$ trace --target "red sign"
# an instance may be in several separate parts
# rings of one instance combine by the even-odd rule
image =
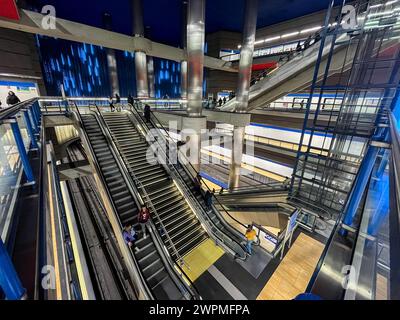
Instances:
[[[20,18],[17,6],[15,0],[0,0],[0,17],[2,17],[15,20],[19,20]]]
[[[277,67],[277,63],[275,62],[268,62],[270,63],[257,64],[253,64],[252,67],[252,71],[255,71],[267,69],[273,69]]]

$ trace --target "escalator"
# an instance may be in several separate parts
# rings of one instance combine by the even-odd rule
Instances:
[[[121,229],[126,224],[132,224],[135,229],[138,229],[138,225],[137,216],[138,210],[135,199],[121,169],[118,165],[112,149],[106,137],[103,133],[95,114],[83,114],[81,117],[83,127],[94,156],[97,161],[100,173],[103,178],[103,182],[107,190],[115,212],[117,214]],[[190,298],[183,288],[185,286],[178,283],[170,266],[165,263],[165,259],[157,242],[157,237],[155,233],[150,231],[150,236],[142,237],[134,243],[135,248],[130,250],[135,260],[143,278],[154,298],[159,299],[169,299],[173,300]]]
[[[328,75],[329,77],[349,71],[353,64],[358,45],[358,41],[352,41],[352,34],[344,34],[337,38],[334,32],[328,32],[326,38],[314,44],[305,50],[296,54],[293,58],[280,66],[255,84],[250,86],[249,96],[248,111],[263,107],[272,102],[292,92],[299,92],[310,87],[318,60],[320,51],[322,49],[317,76],[318,81],[322,80],[325,76],[326,66],[329,62]],[[398,42],[395,39],[384,41],[380,49],[381,53],[385,51],[389,51],[397,46]],[[236,106],[236,98],[232,98],[218,110],[225,111],[234,111]],[[320,48],[321,44],[324,47]]]
[[[161,236],[171,256],[176,260],[200,244],[208,237],[206,232],[173,181],[162,166],[157,163],[152,164],[148,162],[156,160],[153,155],[147,156],[148,145],[133,123],[130,119],[127,113],[103,113],[103,118],[109,129],[112,137],[122,157],[133,180],[143,188],[140,192],[143,197],[148,199],[151,204],[147,203],[152,215],[160,218],[154,220],[157,228],[165,230]]]
[[[218,201],[213,194],[213,204],[209,209],[204,198],[205,191],[198,187],[197,179],[201,180],[204,185],[212,195],[212,191],[194,168],[187,159],[183,161],[184,154],[180,152],[177,145],[169,135],[168,131],[163,127],[161,123],[153,113],[151,112],[150,121],[146,121],[137,105],[136,107],[132,108],[130,113],[131,117],[147,134],[151,134],[155,141],[161,142],[167,157],[172,154],[177,154],[177,163],[170,162],[171,170],[176,173],[176,177],[188,191],[198,205],[200,210],[199,214],[204,217],[208,226],[208,230],[215,240],[223,245],[227,251],[234,255],[234,257],[241,259],[246,259],[246,252],[243,246],[244,237],[242,229],[247,227],[244,224],[230,216],[223,208],[218,209]],[[231,225],[233,225],[240,226],[239,230]]]

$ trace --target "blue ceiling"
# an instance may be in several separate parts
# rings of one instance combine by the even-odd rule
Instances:
[[[25,0],[29,5],[38,8],[47,4],[55,6],[58,17],[102,28],[102,13],[107,12],[112,15],[112,27],[113,31],[127,34],[131,34],[132,17],[131,0],[67,0]],[[149,27],[151,40],[172,45],[179,46],[181,37],[181,16],[182,0],[143,0],[144,22],[145,26]],[[322,10],[327,8],[331,0],[258,0],[258,17],[257,28],[263,27]],[[209,33],[221,30],[240,31],[242,27],[245,0],[206,0],[206,32]]]

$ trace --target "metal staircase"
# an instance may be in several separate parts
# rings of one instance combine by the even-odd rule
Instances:
[[[154,154],[150,151],[148,153],[149,146],[130,119],[128,113],[103,113],[104,120],[108,127],[112,137],[124,161],[133,180],[140,182],[144,190],[140,190],[143,197],[145,191],[152,205],[148,204],[152,215],[156,215],[161,218],[155,221],[156,226],[161,230],[165,229],[165,233],[162,231],[162,238],[166,244],[171,256],[176,260],[197,246],[208,237],[206,232],[173,181],[164,169],[155,160]],[[173,243],[168,242],[167,235],[168,235]]]
[[[128,224],[132,224],[135,229],[138,229],[137,213],[138,213],[137,203],[120,167],[118,166],[116,157],[109,142],[104,134],[97,118],[95,114],[85,114],[81,116],[82,124],[96,160],[106,188],[113,204],[115,213],[117,214],[121,229],[114,232],[122,232],[122,226]],[[157,231],[149,226],[149,234],[146,238],[142,237],[136,241],[131,250],[142,276],[155,299],[190,299],[191,295],[177,280],[178,276],[173,274],[172,270],[173,266],[167,266],[166,259],[159,244],[157,244]],[[152,181],[148,181],[147,185],[152,185]]]

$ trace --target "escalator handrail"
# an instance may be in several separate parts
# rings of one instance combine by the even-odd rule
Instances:
[[[122,161],[124,166],[125,172],[129,172],[137,187],[139,189],[143,192],[142,193],[147,200],[148,204],[150,204],[152,210],[160,224],[167,237],[168,241],[173,249],[174,253],[179,257],[179,261],[183,263],[183,260],[176,248],[163,223],[149,196],[143,185],[137,177],[130,166],[126,161]],[[116,141],[112,137],[111,132],[102,115],[100,110],[96,104],[96,108],[101,120],[102,126],[107,133],[110,138],[110,142],[114,149],[118,154],[121,160],[125,158],[118,147]],[[142,198],[140,202],[142,204],[147,203]],[[133,187],[132,183],[130,187]]]
[[[116,145],[108,127],[97,104],[94,104],[102,127],[106,132],[113,150],[118,153],[121,160],[121,165],[123,168],[124,173],[130,172],[130,175],[124,174],[127,183],[131,189],[136,191],[138,187],[147,199],[161,226],[173,250],[181,263],[185,263],[176,248],[161,219],[151,201],[143,185],[142,184],[133,172],[128,170],[127,163],[123,160],[124,158],[119,149]],[[192,282],[180,268],[181,274],[177,274],[173,268],[178,265],[172,261],[171,256],[164,249],[163,242],[160,238],[158,232],[152,232],[157,242],[155,244],[163,260],[167,261],[171,268],[166,268],[173,279],[175,275],[183,280],[180,282],[183,283],[186,289],[191,295],[197,299],[199,299],[200,295],[197,289]],[[144,204],[145,202],[139,194],[140,198],[138,201],[136,197],[134,197],[140,205]],[[157,230],[153,224],[150,225],[153,231]],[[186,286],[186,281],[190,282],[190,286]],[[181,287],[176,283],[179,289]],[[137,188],[136,188],[134,183],[136,183]],[[132,184],[132,179],[134,180]],[[183,279],[184,275],[185,279]]]
[[[3,109],[0,110],[0,121],[8,118],[13,116],[21,110],[24,109],[29,105],[30,106],[39,99],[37,98],[32,98],[18,103],[14,105],[7,108]]]
[[[224,209],[223,208],[221,204],[215,196],[212,191],[206,183],[203,178],[190,162],[191,161],[187,160],[188,165],[190,166],[192,170],[196,173],[201,181],[204,181],[203,185],[204,184],[208,190],[212,195],[215,202],[220,205],[226,214],[233,220],[237,223],[244,227],[248,227],[246,225],[230,215],[229,212]],[[163,131],[167,134],[171,141],[174,141],[172,137],[169,134],[168,130],[165,129],[165,128],[159,120],[154,114],[155,113],[151,112],[152,117],[154,118],[161,127]],[[194,183],[196,183],[196,177],[189,171],[185,169],[185,166],[182,166],[187,174],[189,175]],[[188,158],[177,148],[177,150],[181,156],[182,156],[186,159]],[[154,127],[157,128],[157,126],[153,123]],[[178,156],[178,160],[179,162],[179,158]],[[136,107],[131,106],[134,108]]]
[[[208,224],[212,225],[216,229],[228,239],[236,243],[237,246],[242,249],[244,254],[244,258],[239,256],[242,260],[246,258],[246,251],[243,245],[238,241],[234,239],[223,231],[219,229],[208,215],[208,214],[202,207],[192,193],[187,187],[186,183],[185,183],[183,178],[178,170],[172,165],[172,168],[176,176],[182,183],[182,187],[186,189],[188,198],[191,198],[195,205],[201,213],[201,216],[207,220]],[[216,214],[219,219],[224,226],[239,238],[244,239],[244,236],[235,229],[229,224],[227,224],[223,217],[221,217],[218,210],[213,206],[213,210]],[[140,124],[145,126],[149,132],[150,129],[146,123],[141,117],[138,111],[132,105],[128,104],[132,107],[135,112],[131,111],[134,117],[138,120]],[[166,158],[168,159],[168,150],[164,150],[162,145],[160,145],[161,148],[165,153]],[[154,128],[159,130],[156,125],[152,123]],[[224,243],[224,239],[219,239]],[[182,168],[186,168],[182,164]]]
[[[86,141],[90,152],[94,161],[93,162],[96,171],[103,185],[106,192],[114,213],[118,221],[121,228],[122,229],[121,221],[117,213],[118,212],[113,201],[104,176],[102,171],[97,161],[97,158],[91,144],[86,131],[85,125],[82,119],[81,114],[78,107],[75,102],[72,103],[73,107],[76,111],[78,118],[80,124],[83,128],[82,132]],[[138,270],[142,288],[140,287],[134,289],[138,290],[142,290],[147,298],[154,299],[153,295],[148,286],[141,272],[137,261],[132,252],[128,250],[134,263],[136,270]],[[136,295],[139,296],[138,292],[136,292]],[[117,159],[114,160],[118,163]]]

